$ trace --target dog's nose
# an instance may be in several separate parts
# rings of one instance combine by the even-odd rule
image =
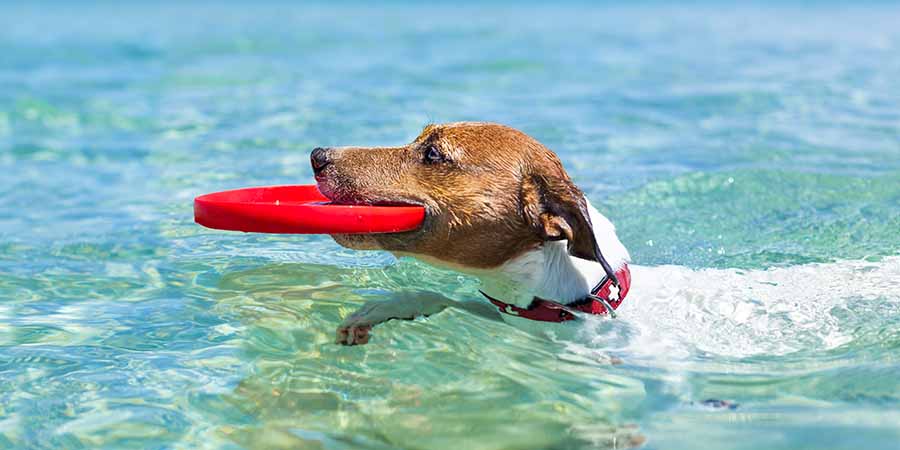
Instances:
[[[318,147],[312,150],[310,159],[314,174],[319,175],[331,162],[328,156],[328,149]]]

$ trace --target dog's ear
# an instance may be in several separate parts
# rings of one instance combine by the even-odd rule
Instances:
[[[587,205],[583,192],[570,180],[560,166],[560,174],[552,176],[542,175],[533,175],[523,180],[520,202],[523,215],[526,221],[542,241],[568,240],[568,253],[573,256],[600,263],[600,253],[592,227]]]

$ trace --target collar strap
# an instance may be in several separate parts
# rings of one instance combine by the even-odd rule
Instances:
[[[576,319],[578,313],[598,315],[610,314],[611,318],[615,316],[614,310],[618,308],[628,293],[631,281],[630,269],[627,264],[623,264],[622,268],[614,273],[614,277],[605,276],[594,288],[589,295],[582,299],[566,305],[536,297],[527,308],[521,308],[494,298],[481,291],[483,295],[503,313],[537,321],[550,322],[563,322]]]

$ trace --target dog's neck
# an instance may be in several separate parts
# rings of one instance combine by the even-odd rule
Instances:
[[[468,272],[481,280],[483,291],[490,296],[520,307],[526,307],[537,297],[568,303],[584,298],[605,275],[602,266],[598,263],[577,258],[568,254],[566,241],[546,242],[541,248],[525,253],[505,263],[495,270]],[[615,271],[631,259],[626,249],[617,237],[614,225],[588,202],[588,208],[594,232],[601,251]]]

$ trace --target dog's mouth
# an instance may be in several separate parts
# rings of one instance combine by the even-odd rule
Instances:
[[[366,206],[384,206],[391,207],[414,206],[426,207],[425,203],[416,199],[408,198],[385,198],[379,195],[372,195],[344,189],[334,189],[333,186],[324,179],[317,176],[316,178],[318,190],[334,204],[339,205]]]
[[[384,233],[376,235],[356,234],[331,234],[332,238],[344,247],[360,250],[389,250],[395,248],[405,248],[407,240],[411,236],[417,236],[425,229],[429,228],[432,217],[425,203],[416,199],[402,198],[386,198],[382,196],[364,195],[354,190],[343,188],[343,186],[335,186],[325,180],[317,178],[318,190],[335,205],[384,206],[388,207],[411,206],[420,206],[425,208],[425,217],[422,224],[415,230],[396,233]]]
[[[396,200],[375,200],[363,198],[353,198],[348,200],[344,199],[331,199],[331,203],[337,205],[362,206],[375,206],[394,207],[425,206],[418,202],[403,200],[404,201]]]

